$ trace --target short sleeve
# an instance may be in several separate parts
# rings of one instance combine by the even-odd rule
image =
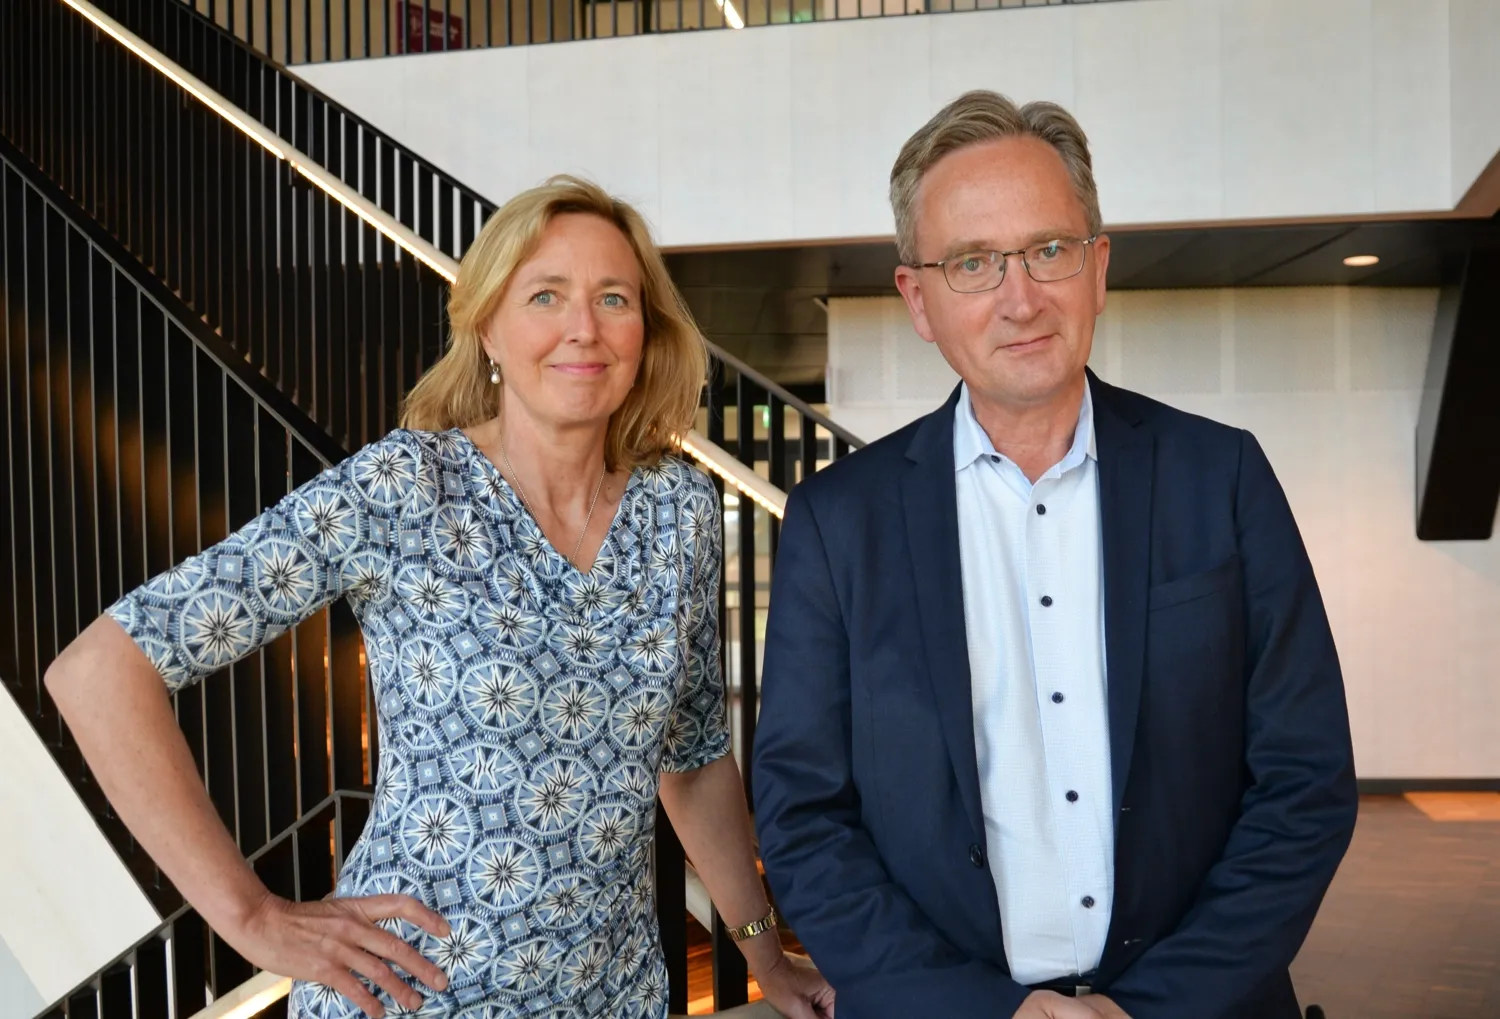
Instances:
[[[722,509],[716,488],[701,471],[684,464],[689,480],[684,488],[687,493],[679,510],[679,525],[687,574],[683,582],[688,597],[682,614],[684,626],[680,639],[686,639],[686,674],[669,720],[661,768],[665,772],[684,772],[698,769],[730,753],[731,743],[721,662],[718,623],[718,594],[722,563]]]
[[[229,665],[270,642],[338,597],[348,595],[356,606],[389,590],[391,525],[417,486],[420,464],[415,445],[398,432],[370,445],[304,484],[222,542],[182,562],[121,598],[106,611],[148,656],[173,692]]]

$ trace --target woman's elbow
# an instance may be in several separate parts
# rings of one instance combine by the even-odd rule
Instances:
[[[69,643],[44,671],[43,680],[46,689],[60,708],[66,709],[67,702],[75,700],[105,671],[117,672],[130,667],[132,652],[144,663],[145,657],[114,620],[106,615],[100,617]]]

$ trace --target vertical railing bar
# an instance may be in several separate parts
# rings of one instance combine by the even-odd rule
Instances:
[[[40,420],[43,445],[43,468],[46,480],[46,502],[45,511],[49,525],[48,532],[55,540],[55,493],[53,487],[53,408],[51,343],[44,342],[42,352],[43,379],[48,383],[41,388],[45,404]],[[47,221],[48,209],[43,205],[41,229],[42,246],[42,274],[43,278],[41,318],[43,335],[49,338],[55,334],[51,317],[50,288],[52,284],[51,236]],[[58,652],[55,646],[57,613],[55,583],[51,591],[34,591],[39,604],[44,598],[51,603],[52,650],[50,655],[45,653],[39,614],[33,614],[37,622],[37,637],[35,651],[38,666],[43,659],[50,661]],[[53,580],[57,577],[56,544],[54,539],[46,550]],[[43,703],[39,676],[35,676],[37,702]],[[33,573],[33,586],[35,590],[37,578]],[[33,471],[33,484],[36,477]]]
[[[6,504],[3,508],[5,527],[4,541],[10,545],[9,557],[10,576],[4,580],[8,587],[7,604],[15,606],[20,587],[16,576],[15,511],[15,484],[13,416],[11,406],[12,367],[11,336],[12,313],[0,317],[0,365],[5,366],[6,376],[0,388],[0,409],[3,413],[3,444],[0,449],[4,453],[6,482]],[[9,198],[6,190],[9,165],[0,162],[0,254],[9,254],[10,217]],[[19,648],[18,615],[10,611],[10,620],[5,626],[10,632],[9,648]],[[6,266],[0,261],[0,286],[8,286],[9,278]],[[0,122],[9,127],[11,110],[8,106],[0,116]],[[9,660],[13,652],[8,651],[0,661],[7,668],[15,667]]]
[[[738,498],[739,542],[739,624],[740,740],[741,752],[748,763],[752,756],[756,703],[756,646],[755,625],[756,597],[756,545],[755,536],[756,508],[753,501],[742,495]],[[754,419],[756,406],[753,385],[743,374],[736,373],[737,458],[753,470],[755,463]],[[753,806],[751,771],[746,767],[744,774],[747,799]]]
[[[679,1015],[687,1013],[687,916],[685,874],[686,859],[683,848],[663,808],[658,804],[656,811],[654,850],[654,879],[661,943],[668,973],[668,1011]]]
[[[71,525],[67,530],[73,535],[77,534],[78,506],[75,464],[71,463],[77,456],[76,418],[74,404],[75,393],[73,378],[76,371],[74,339],[75,317],[78,302],[73,297],[77,292],[74,279],[74,266],[71,252],[73,227],[65,221],[63,261],[67,312],[63,335],[67,340],[59,346],[66,352],[66,368],[63,374],[66,405],[64,420],[67,424],[66,450],[68,503]],[[73,608],[68,630],[77,627],[82,615],[78,578],[78,568],[76,540],[67,540],[66,544],[74,546],[68,556],[71,561]],[[56,620],[58,653],[74,635],[65,632]],[[57,536],[54,530],[54,547],[57,543]]]
[[[799,441],[797,482],[805,480],[810,476],[816,461],[817,439],[816,433],[817,425],[805,416],[799,413]]]
[[[259,697],[259,716],[262,722],[259,733],[260,745],[261,793],[262,829],[269,837],[273,830],[270,731],[268,694],[267,654],[262,650],[255,655],[255,671]],[[254,454],[252,466],[257,505],[267,505],[263,460],[262,414],[257,412],[252,415],[252,433]]]
[[[737,943],[729,937],[727,927],[716,908],[711,914],[711,942],[713,1007],[717,1013],[745,1005],[748,1001],[748,969],[747,962]]]

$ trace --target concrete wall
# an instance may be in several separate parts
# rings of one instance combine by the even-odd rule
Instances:
[[[8,692],[0,687],[0,808],[5,833],[0,838],[0,1019],[29,1019],[86,979],[159,924],[159,918]]]
[[[885,193],[889,169],[902,141],[945,102],[967,89],[989,86],[1021,100],[1056,99],[1075,112],[1092,138],[1105,220],[1112,225],[1405,214],[1450,210],[1499,146],[1500,5],[1482,0],[1134,0],[1123,2],[941,14],[642,36],[298,67],[302,77],[496,201],[561,171],[582,172],[641,205],[669,247],[887,236],[893,230]]]

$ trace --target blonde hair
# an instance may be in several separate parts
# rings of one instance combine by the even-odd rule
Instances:
[[[973,144],[1013,137],[1032,137],[1051,145],[1060,155],[1084,210],[1090,235],[1102,232],[1102,222],[1086,134],[1073,116],[1054,102],[1032,102],[1020,107],[1003,95],[987,90],[971,90],[944,107],[903,145],[890,175],[890,199],[896,223],[898,252],[904,264],[919,261],[916,245],[915,205],[920,183],[927,171],[946,155]]]
[[[569,213],[593,214],[617,227],[632,246],[641,270],[645,333],[640,368],[623,405],[610,417],[604,457],[612,470],[653,464],[676,448],[693,423],[708,369],[707,346],[673,281],[640,213],[587,180],[561,174],[513,198],[492,215],[464,256],[448,299],[450,334],[447,351],[420,379],[405,399],[401,426],[430,432],[474,426],[498,415],[501,386],[494,385],[481,337],[516,269],[534,252],[547,225],[557,216]]]

